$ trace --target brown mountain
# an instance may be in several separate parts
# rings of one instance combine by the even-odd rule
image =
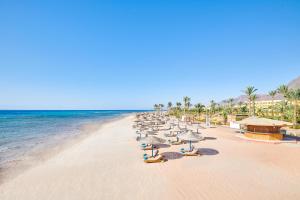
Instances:
[[[291,81],[288,85],[289,88],[292,89],[300,89],[300,75],[299,77]]]

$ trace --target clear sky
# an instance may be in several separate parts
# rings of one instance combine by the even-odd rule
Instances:
[[[250,84],[258,88],[260,93],[264,93],[300,75],[300,0],[293,0],[209,1],[168,0],[104,1],[28,1],[0,0],[0,109],[137,109],[152,108],[153,103],[163,103],[180,101],[184,95],[192,97],[192,103],[206,103],[213,99],[217,101],[240,95],[242,90]]]

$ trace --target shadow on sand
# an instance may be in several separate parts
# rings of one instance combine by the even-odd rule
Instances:
[[[216,140],[218,138],[212,137],[204,137],[205,140]]]
[[[157,144],[159,145],[154,145],[157,146],[159,148],[168,148],[172,145],[164,144]]]
[[[199,148],[198,150],[201,154],[202,155],[209,155],[210,156],[219,154],[219,151],[215,150],[216,149],[206,148]]]
[[[180,153],[176,152],[165,152],[160,155],[162,155],[168,160],[173,160],[182,158],[184,156]]]
[[[285,135],[283,139],[285,141],[295,141],[299,142],[300,141],[300,137],[295,136],[291,136]]]

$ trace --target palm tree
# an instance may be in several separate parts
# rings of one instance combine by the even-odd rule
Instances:
[[[277,91],[276,90],[272,90],[269,92],[269,96],[271,96],[272,100],[272,119],[274,119],[274,100],[275,96],[277,93]]]
[[[159,104],[155,104],[154,106],[154,110],[157,111],[158,111],[159,106],[157,105]]]
[[[215,101],[213,100],[211,100],[210,103],[210,108],[211,114],[215,114],[216,109],[216,105],[217,105]]]
[[[284,99],[282,102],[282,107],[281,120],[284,120],[285,119],[286,103],[286,99],[288,95],[289,91],[289,90],[288,86],[284,85],[280,85],[277,90],[278,92],[279,93],[283,95]]]
[[[223,121],[224,125],[226,125],[228,120],[228,114],[226,110],[223,110],[221,113],[221,114],[223,117]]]
[[[183,99],[184,105],[184,114],[186,113],[186,109],[187,111],[191,105],[190,100],[191,102],[191,98],[187,96],[186,95]]]
[[[176,102],[177,111],[178,110],[180,110],[182,104],[180,102]]]
[[[169,112],[171,110],[172,106],[172,102],[168,102],[168,107],[167,105]]]
[[[194,106],[198,115],[199,118],[201,114],[204,110],[205,106],[203,104],[199,103],[197,104],[194,105]]]
[[[289,91],[286,96],[289,100],[290,101],[292,102],[293,108],[293,127],[296,128],[297,124],[298,108],[298,104],[300,100],[300,89],[296,89],[294,90],[289,90]]]
[[[249,105],[249,115],[251,115],[251,105],[253,97],[252,97],[255,93],[257,90],[254,86],[248,86],[244,92],[247,96],[248,97]]]
[[[234,104],[233,105],[234,101],[234,98],[230,98],[228,99],[230,114],[234,113],[233,112],[233,108]]]
[[[253,115],[254,117],[256,112],[255,107],[255,102],[257,99],[257,95],[256,94],[252,94],[254,95],[250,95],[252,96],[250,97],[252,102],[253,108]]]
[[[242,109],[243,103],[244,102],[240,101],[238,103],[239,108],[239,112],[242,113]]]
[[[164,104],[160,104],[158,105],[159,107],[160,112],[164,107]]]

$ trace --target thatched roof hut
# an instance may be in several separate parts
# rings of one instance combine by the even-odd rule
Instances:
[[[282,127],[291,125],[293,124],[288,122],[282,121],[269,119],[265,118],[254,117],[250,117],[245,119],[238,122],[236,123],[238,123],[245,126],[246,127],[246,131],[245,136],[253,139],[266,140],[283,140],[283,135],[279,132]]]
[[[285,126],[289,126],[293,124],[285,121],[275,120],[264,118],[254,117],[250,117],[248,118],[247,118],[237,122],[238,123],[243,125],[247,125],[264,126],[278,126],[282,127]]]

